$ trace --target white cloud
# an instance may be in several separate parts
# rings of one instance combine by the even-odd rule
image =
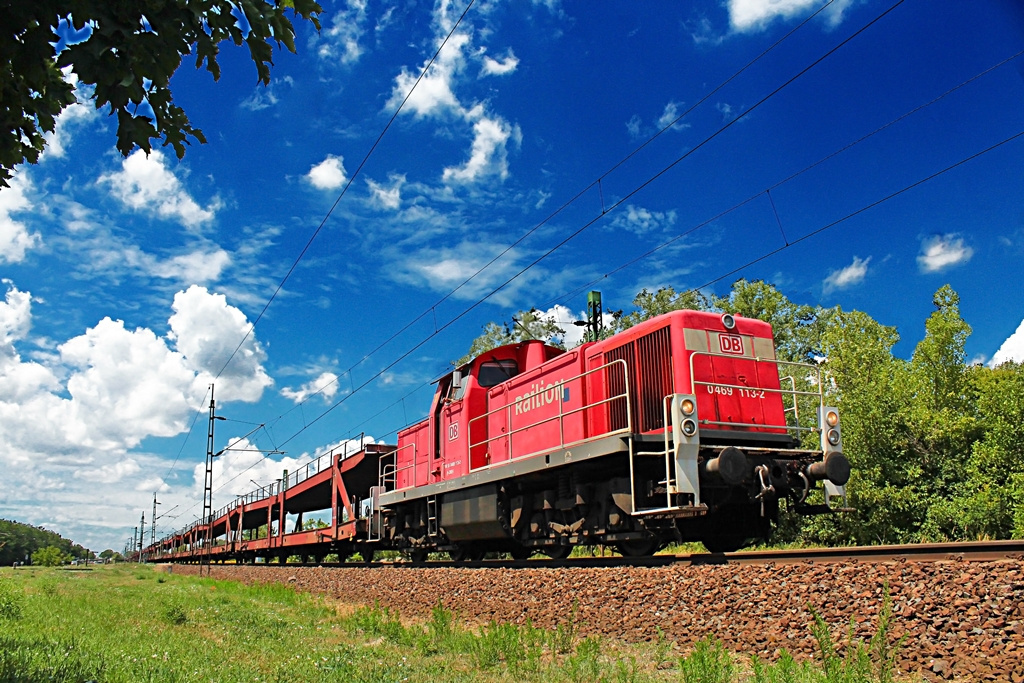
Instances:
[[[218,296],[196,287],[179,295],[170,327],[179,337],[175,348],[172,334],[163,339],[147,328],[128,329],[122,321],[107,318],[57,346],[55,353],[35,354],[41,362],[24,361],[17,346],[31,345],[32,297],[5,280],[7,291],[0,305],[0,447],[0,466],[5,473],[5,486],[0,488],[0,505],[4,513],[65,532],[71,528],[78,543],[111,545],[110,535],[134,524],[140,508],[147,509],[153,491],[168,491],[166,477],[176,471],[158,457],[136,450],[146,438],[181,434],[199,407],[212,376],[199,366],[216,363],[218,349],[237,345],[247,325],[241,313]],[[217,398],[223,401],[259,396],[254,390],[244,397],[238,386],[261,386],[270,383],[261,365],[253,361],[263,355],[254,341],[242,346],[243,363],[236,363],[217,383]],[[237,376],[242,367],[249,369],[247,382]]]
[[[319,58],[328,61],[336,61],[343,65],[351,65],[358,61],[365,51],[359,43],[365,32],[367,0],[348,0],[345,8],[332,11],[333,17],[330,26],[321,31],[315,38],[319,44],[316,52]]]
[[[406,179],[404,175],[392,175],[388,177],[391,182],[391,186],[387,187],[370,179],[366,181],[370,189],[371,198],[374,203],[383,209],[398,210],[401,205],[401,189]]]
[[[322,162],[313,165],[305,177],[309,183],[318,189],[325,190],[333,190],[338,189],[344,185],[347,179],[343,163],[343,158],[332,155],[328,155]]]
[[[495,75],[505,75],[513,73],[516,69],[519,63],[518,59],[514,54],[510,48],[505,56],[502,60],[495,59],[485,55],[483,58],[483,64],[480,75],[482,76]]]
[[[850,265],[838,270],[831,271],[828,277],[823,281],[823,290],[824,294],[828,294],[836,290],[843,289],[862,283],[867,275],[868,267],[871,257],[864,259],[854,256],[853,261]]]
[[[671,101],[666,104],[664,111],[658,119],[656,123],[658,130],[662,130],[671,124],[679,118],[679,108],[684,104]],[[688,128],[690,124],[676,123],[671,129],[678,131]]]
[[[522,136],[519,127],[488,111],[486,105],[480,103],[464,106],[455,92],[455,85],[460,75],[466,71],[467,55],[472,39],[471,33],[456,33],[451,35],[421,79],[419,75],[428,62],[417,72],[404,67],[395,78],[392,94],[386,106],[391,111],[404,102],[404,110],[418,117],[438,119],[450,125],[453,119],[472,124],[473,138],[468,158],[462,165],[445,167],[442,178],[447,183],[473,183],[484,179],[496,177],[504,181],[508,176],[507,144],[510,140],[520,145]],[[483,48],[472,54],[482,62],[480,76],[510,74],[517,68],[518,60],[510,49],[502,61],[487,57]],[[437,5],[434,18],[439,32],[437,40],[441,40],[453,24],[448,3],[442,2]]]
[[[460,167],[449,167],[444,170],[443,177],[444,181],[467,182],[474,182],[484,177],[495,176],[504,179],[508,177],[507,143],[510,138],[518,143],[521,139],[521,133],[518,127],[511,127],[503,120],[499,118],[493,119],[482,115],[474,125],[474,137],[469,159]]]
[[[1024,322],[1023,320],[1014,333],[1004,341],[988,363],[989,367],[996,367],[1006,362],[1011,362],[1024,363]]]
[[[820,0],[727,0],[731,26],[736,32],[746,32],[762,30],[776,18],[787,19],[810,12],[820,6]],[[835,0],[824,13],[828,26],[833,27],[841,23],[845,12],[852,4],[854,0]]]
[[[973,255],[973,248],[964,244],[964,240],[956,234],[947,234],[943,235],[936,235],[926,239],[922,242],[921,253],[916,258],[921,271],[927,273],[939,272],[953,266],[969,261]]]
[[[249,331],[251,326],[242,312],[228,304],[224,295],[210,293],[204,287],[193,285],[187,291],[176,293],[172,306],[174,312],[169,319],[170,331],[167,338],[175,341],[177,350],[182,354],[188,367],[198,373],[196,383],[202,387],[213,381],[219,371],[221,376],[216,380],[218,396],[229,400],[258,401],[264,389],[273,383],[262,365],[266,355],[261,345]]]
[[[296,403],[301,403],[311,396],[318,393],[328,404],[338,393],[338,376],[331,372],[324,372],[297,389],[287,388],[281,388],[281,395]]]
[[[38,246],[41,241],[40,234],[29,232],[25,224],[13,219],[12,214],[22,213],[34,208],[26,195],[33,188],[26,175],[22,172],[14,175],[8,187],[0,188],[0,263],[18,263],[24,260],[27,251]]]
[[[204,283],[216,281],[231,262],[231,256],[225,251],[219,248],[209,251],[201,249],[162,260],[140,251],[136,252],[141,260],[136,264],[153,276],[189,284],[196,283]]]
[[[463,51],[470,41],[470,35],[463,33],[456,33],[451,36],[425,75],[416,83],[422,68],[414,72],[405,68],[396,76],[392,95],[385,107],[392,110],[401,104],[408,97],[404,109],[422,117],[435,116],[453,112],[462,115],[463,109],[453,90],[453,81],[456,75],[464,69],[465,61]]]
[[[203,208],[190,196],[174,173],[167,168],[165,156],[159,150],[153,150],[148,157],[142,150],[137,150],[122,161],[122,171],[101,176],[99,182],[110,186],[113,195],[127,207],[135,211],[152,213],[164,219],[175,219],[188,228],[194,228],[213,219],[221,204],[216,197],[207,208]]]
[[[94,86],[84,86],[80,83],[77,75],[68,66],[62,70],[64,79],[75,88],[76,102],[68,106],[56,117],[54,130],[43,134],[47,144],[39,160],[44,161],[54,158],[63,158],[70,143],[71,132],[83,124],[96,119],[100,113],[91,103],[91,95],[94,90]]]
[[[675,210],[664,212],[652,211],[648,209],[630,204],[626,207],[625,212],[617,215],[610,225],[614,228],[624,229],[641,236],[656,230],[662,230],[676,224],[677,214]]]

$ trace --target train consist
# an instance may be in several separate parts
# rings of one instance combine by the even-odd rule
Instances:
[[[565,351],[534,340],[492,349],[439,379],[427,418],[398,432],[396,445],[367,443],[355,453],[330,453],[272,485],[259,490],[145,550],[148,559],[163,561],[250,561],[297,556],[320,561],[332,553],[344,559],[357,552],[370,561],[378,550],[399,550],[418,562],[435,552],[446,552],[454,559],[475,559],[494,551],[522,558],[537,552],[555,558],[566,556],[575,545],[611,545],[625,555],[647,555],[674,541],[700,541],[712,552],[734,550],[770,536],[782,499],[801,514],[828,512],[843,495],[851,469],[843,453],[838,411],[825,405],[819,366],[777,360],[769,323],[727,314],[682,310],[656,317],[609,338]],[[302,518],[314,515],[330,523],[323,528],[303,529]]]

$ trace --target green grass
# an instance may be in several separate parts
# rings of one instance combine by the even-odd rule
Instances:
[[[809,628],[818,639],[822,656],[815,662],[798,662],[785,654],[773,665],[737,657],[712,638],[700,641],[682,658],[661,632],[653,643],[631,645],[582,635],[575,607],[555,629],[495,622],[467,629],[457,615],[438,605],[427,620],[413,623],[378,605],[340,610],[323,599],[277,584],[247,586],[237,583],[159,573],[151,569],[121,565],[74,573],[50,569],[0,570],[0,681],[307,681],[384,682],[511,681],[639,683],[669,681],[689,683],[889,683],[894,680],[894,650],[888,634],[890,614],[887,601],[876,636],[864,644],[850,638],[841,648],[832,642],[827,625],[818,616]]]

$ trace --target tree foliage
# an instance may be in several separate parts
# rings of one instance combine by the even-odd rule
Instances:
[[[56,546],[47,546],[32,553],[31,560],[33,565],[50,567],[61,566],[70,561],[71,557]]]
[[[459,367],[489,350],[505,345],[530,340],[541,340],[562,348],[565,331],[558,322],[549,317],[543,317],[535,308],[525,311],[519,311],[509,322],[501,324],[490,321],[484,328],[483,333],[473,340],[467,353],[452,364]]]
[[[90,551],[83,547],[72,542],[56,533],[43,528],[0,519],[0,566],[9,566],[17,562],[22,562],[42,548],[50,546],[55,547],[62,553],[74,558],[83,558],[88,556]]]
[[[269,85],[274,43],[295,53],[295,29],[285,11],[319,26],[316,15],[323,10],[314,0],[113,0],[37,0],[4,4],[5,36],[0,42],[0,119],[6,132],[0,143],[0,185],[6,185],[15,166],[25,161],[35,164],[45,145],[44,133],[53,132],[57,115],[76,100],[75,88],[65,75],[73,72],[93,101],[98,109],[108,107],[117,118],[117,149],[126,156],[137,147],[149,153],[153,138],[173,147],[178,158],[182,158],[190,139],[205,143],[203,132],[192,125],[183,109],[174,103],[170,80],[185,56],[195,55],[196,68],[205,67],[216,81],[221,74],[217,57],[223,41],[247,47],[260,81]]]

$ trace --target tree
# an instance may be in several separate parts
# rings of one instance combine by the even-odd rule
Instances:
[[[7,32],[0,44],[0,122],[5,133],[0,140],[0,185],[6,186],[15,167],[26,160],[35,164],[45,145],[44,134],[54,130],[56,117],[76,100],[76,89],[66,75],[73,73],[84,87],[77,91],[117,116],[117,148],[125,157],[137,147],[149,153],[152,139],[162,139],[181,159],[190,138],[205,144],[203,132],[192,125],[182,108],[175,104],[169,81],[185,56],[195,54],[197,68],[204,66],[217,81],[221,72],[217,59],[222,41],[247,46],[261,82],[269,84],[274,42],[295,53],[295,30],[285,10],[319,27],[317,16],[323,9],[313,0],[138,0],[131,2],[100,0],[37,0],[4,3],[4,22]]]
[[[38,550],[31,555],[32,564],[38,566],[48,566],[46,567],[60,566],[71,560],[70,556],[63,552],[60,548],[53,546],[47,546]]]
[[[553,318],[542,316],[536,309],[532,308],[528,311],[519,311],[509,323],[500,324],[490,321],[484,328],[484,332],[473,340],[467,353],[452,364],[459,367],[489,350],[505,345],[536,339],[547,342],[559,347],[563,346],[561,339],[565,332]]]
[[[634,326],[648,319],[676,310],[709,310],[709,303],[706,297],[698,291],[690,290],[678,293],[671,287],[662,287],[652,293],[645,288],[635,296],[632,303],[637,309],[626,315],[617,312],[615,321],[608,330],[608,335],[614,334]]]
[[[780,359],[791,361],[806,361],[820,351],[821,321],[824,310],[810,305],[794,303],[774,286],[761,280],[749,281],[742,279],[735,281],[729,294],[723,297],[712,296],[712,305],[724,312],[765,321],[772,325],[777,355]]]

